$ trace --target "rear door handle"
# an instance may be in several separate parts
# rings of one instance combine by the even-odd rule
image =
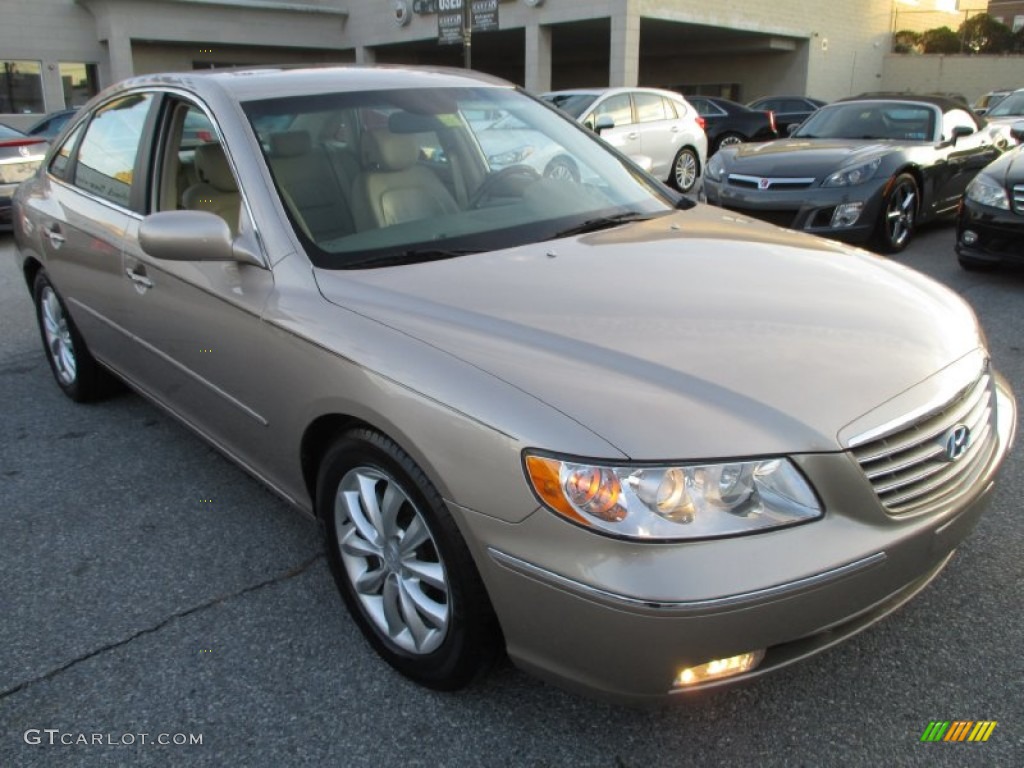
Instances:
[[[136,286],[142,289],[149,289],[153,287],[152,281],[146,276],[143,267],[141,272],[137,271],[132,267],[128,267],[125,271],[127,276],[129,277]]]
[[[638,132],[631,132],[627,134],[627,138],[633,140],[637,139],[639,136]]]

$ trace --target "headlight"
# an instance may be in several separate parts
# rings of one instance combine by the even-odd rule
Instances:
[[[729,536],[781,527],[821,517],[823,510],[809,484],[790,461],[780,458],[722,463],[649,466],[615,466],[586,463],[527,454],[525,462],[528,478],[539,499],[551,510],[576,523],[627,538],[649,540],[674,540]]]
[[[823,186],[828,187],[834,187],[851,186],[863,183],[873,177],[881,163],[881,157],[874,160],[835,172],[826,178]]]
[[[720,153],[715,153],[707,162],[705,169],[706,177],[716,181],[721,179],[724,169],[724,161]]]
[[[489,164],[493,166],[506,166],[522,162],[526,158],[533,154],[534,150],[533,146],[524,146],[513,150],[492,155],[488,157]]]
[[[968,199],[983,205],[1009,211],[1010,207],[1008,196],[1004,188],[988,175],[977,175],[966,188],[966,195]]]

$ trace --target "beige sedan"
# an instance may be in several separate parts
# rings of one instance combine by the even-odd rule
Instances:
[[[21,268],[35,299],[42,340],[58,386],[77,402],[101,397],[119,380],[161,405],[300,509],[321,521],[340,594],[369,642],[396,669],[431,688],[465,686],[503,649],[519,665],[555,682],[621,700],[648,701],[753,677],[825,649],[893,611],[935,578],[982,513],[1014,435],[1015,400],[992,365],[976,318],[961,298],[918,274],[860,251],[681,200],[585,129],[500,80],[444,70],[327,68],[171,74],[132,79],[100,94],[64,130],[40,171],[15,194],[14,226]],[[580,174],[552,177],[519,162],[492,167],[467,115],[510,114],[530,131],[537,154],[571,157]]]

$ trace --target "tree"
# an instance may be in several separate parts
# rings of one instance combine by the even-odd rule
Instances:
[[[965,52],[973,53],[985,53],[990,54],[1006,52],[1010,50],[1013,40],[1013,32],[1008,26],[996,20],[987,13],[981,13],[967,20],[960,26],[959,35],[963,42]]]
[[[922,34],[912,30],[900,30],[895,33],[893,39],[893,53],[918,53]]]
[[[924,31],[921,36],[921,42],[924,53],[940,53],[944,54],[957,53],[961,52],[961,37],[948,26],[944,26]]]

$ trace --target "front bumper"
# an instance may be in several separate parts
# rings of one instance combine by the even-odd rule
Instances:
[[[868,242],[875,230],[882,204],[882,187],[881,183],[869,182],[855,187],[837,188],[812,187],[794,190],[778,189],[762,190],[737,186],[725,180],[715,181],[705,175],[704,194],[708,203],[715,205],[784,227],[853,244]],[[833,227],[831,222],[837,206],[846,203],[863,203],[859,219],[851,226]]]
[[[718,540],[663,544],[622,541],[584,531],[541,509],[521,523],[511,524],[452,505],[451,509],[464,530],[502,626],[510,658],[520,666],[561,685],[614,700],[635,703],[658,703],[676,694],[749,679],[805,658],[861,631],[901,606],[936,577],[989,504],[993,479],[1012,442],[1017,409],[1004,383],[1000,383],[999,445],[991,460],[959,500],[933,513],[899,519],[885,514],[869,482],[848,453],[818,454],[791,457],[814,482],[827,511],[819,521],[772,532]],[[680,689],[672,685],[682,669],[710,661],[765,648],[765,658],[757,669],[728,679]]]
[[[983,206],[965,198],[961,207],[957,220],[957,230],[956,251],[961,260],[979,264],[1024,263],[1024,214]],[[963,240],[966,232],[974,232],[978,239],[969,245]]]

